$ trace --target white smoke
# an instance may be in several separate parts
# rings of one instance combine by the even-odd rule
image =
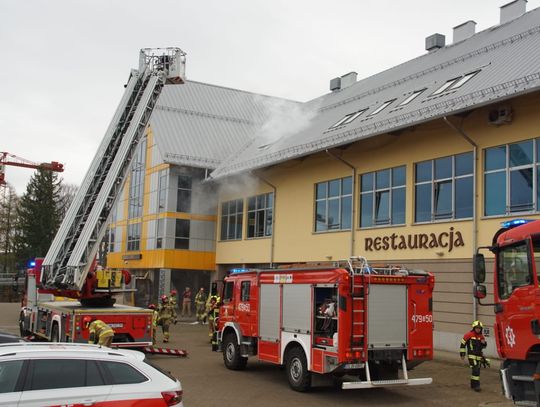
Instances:
[[[317,114],[317,107],[312,105],[305,104],[282,99],[268,98],[264,98],[258,95],[255,102],[258,104],[262,104],[266,118],[255,134],[255,143],[261,149],[299,133],[308,127],[313,119]]]

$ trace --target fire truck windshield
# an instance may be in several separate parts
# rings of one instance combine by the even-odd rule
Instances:
[[[501,248],[498,254],[498,294],[501,299],[505,299],[509,297],[515,289],[532,284],[533,280],[532,270],[529,265],[528,256],[528,247],[527,242],[521,242],[517,244]]]

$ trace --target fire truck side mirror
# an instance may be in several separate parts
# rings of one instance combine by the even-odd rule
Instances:
[[[485,266],[485,259],[483,254],[477,253],[473,256],[473,277],[474,281],[476,284],[480,284],[484,283],[486,275]]]
[[[480,299],[484,299],[487,295],[487,293],[486,286],[482,285],[475,285],[473,291],[473,293],[474,297],[480,300]]]

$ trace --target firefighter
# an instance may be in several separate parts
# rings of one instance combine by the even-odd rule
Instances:
[[[84,322],[85,322],[85,326],[89,331],[89,338],[88,343],[93,344],[97,344],[101,346],[110,347],[112,343],[114,336],[114,330],[108,325],[104,322],[95,318],[89,317],[85,317]]]
[[[201,287],[195,297],[196,315],[197,322],[202,325],[205,321],[205,312],[207,297],[205,292],[204,287]]]
[[[463,360],[467,354],[469,365],[471,368],[471,372],[470,385],[472,390],[479,392],[480,390],[480,370],[481,364],[486,364],[487,362],[483,355],[483,350],[486,346],[486,340],[482,333],[483,329],[483,324],[477,320],[472,323],[472,329],[466,333],[461,341],[460,356]]]
[[[192,314],[191,303],[192,293],[190,287],[185,287],[185,289],[182,296],[182,309],[181,316],[183,317],[186,315],[191,318]]]
[[[171,306],[173,313],[173,320],[174,324],[177,324],[177,292],[174,288],[173,290],[171,290],[169,297],[169,303]]]
[[[169,342],[169,327],[172,322],[174,322],[174,312],[169,302],[167,295],[162,295],[161,299],[161,303],[158,308],[158,325],[161,325],[163,334],[163,342],[165,343]]]
[[[219,301],[219,297],[213,294],[209,299],[206,306],[206,314],[208,322],[209,328],[209,332],[210,342],[212,342],[212,338],[214,334],[215,328],[215,321],[218,315],[219,311],[219,307],[218,305]]]
[[[152,319],[152,342],[154,346],[156,343],[157,322],[159,317],[155,304],[149,304],[148,308],[152,310],[153,310]]]

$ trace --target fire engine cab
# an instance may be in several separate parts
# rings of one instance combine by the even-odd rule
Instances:
[[[408,378],[408,370],[433,357],[433,339],[432,293],[434,286],[433,274],[420,270],[408,270],[400,266],[371,267],[364,258],[359,257],[343,263],[330,266],[307,266],[264,270],[246,269],[234,269],[225,279],[221,297],[222,301],[216,326],[218,349],[222,351],[225,367],[234,370],[245,369],[249,356],[256,356],[258,360],[284,366],[290,386],[296,391],[307,391],[311,386],[324,383],[329,379],[342,379],[342,389],[349,389],[398,385],[418,385],[431,383],[431,378]]]

